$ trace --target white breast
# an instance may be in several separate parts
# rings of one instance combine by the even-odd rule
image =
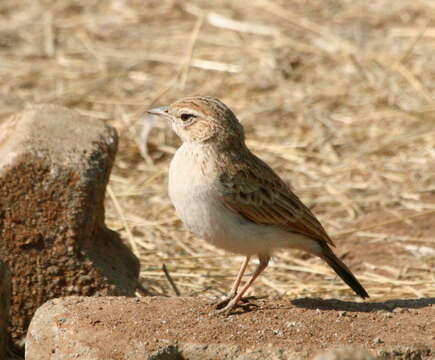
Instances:
[[[169,173],[169,195],[178,215],[189,230],[198,236],[218,247],[232,252],[244,254],[258,254],[260,249],[252,244],[258,244],[246,225],[250,223],[239,215],[231,212],[223,206],[219,197],[219,191],[217,187],[216,174],[212,163],[206,158],[207,154],[203,148],[196,148],[202,145],[190,144],[183,144],[177,151],[171,162]],[[260,250],[264,250],[262,245]]]
[[[211,215],[210,212],[210,203],[211,191],[214,181],[214,177],[209,168],[206,174],[203,167],[203,152],[195,147],[201,145],[183,144],[177,151],[170,164],[168,189],[171,200],[176,209],[177,214],[189,229],[200,237],[207,237],[210,235],[208,229]]]

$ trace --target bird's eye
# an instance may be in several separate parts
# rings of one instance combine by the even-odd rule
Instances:
[[[183,121],[187,121],[195,117],[197,117],[193,114],[188,113],[184,113],[180,115],[180,119]]]

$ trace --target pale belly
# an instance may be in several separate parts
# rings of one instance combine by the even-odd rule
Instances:
[[[175,208],[178,215],[188,229],[196,235],[217,247],[232,252],[246,255],[263,254],[269,253],[271,249],[266,239],[262,234],[261,227],[224,208],[214,197],[209,194],[200,193],[193,191],[185,192],[185,197],[182,201],[176,196],[171,196]],[[187,197],[190,201],[184,201]],[[194,197],[191,193],[195,193]]]

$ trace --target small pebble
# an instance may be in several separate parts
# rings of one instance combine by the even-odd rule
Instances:
[[[279,337],[282,337],[284,334],[282,330],[275,329],[274,331],[273,329],[273,334]]]
[[[378,337],[376,337],[375,339],[374,337],[373,343],[376,344],[383,344],[384,342],[383,340]]]

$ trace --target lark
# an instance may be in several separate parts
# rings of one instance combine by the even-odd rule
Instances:
[[[234,309],[252,284],[268,265],[270,259],[273,254],[284,249],[300,249],[323,259],[357,295],[365,299],[369,295],[350,270],[332,251],[333,242],[321,224],[313,214],[289,188],[287,184],[264,162],[251,152],[245,144],[244,129],[234,114],[226,105],[216,98],[199,96],[181,99],[168,106],[147,110],[147,114],[158,116],[168,120],[172,128],[182,141],[171,162],[169,170],[169,195],[179,217],[190,231],[219,248],[246,256],[233,285],[228,298],[222,303],[219,311],[228,314]],[[259,262],[253,274],[239,292],[242,278],[250,261],[253,256],[258,256]]]

